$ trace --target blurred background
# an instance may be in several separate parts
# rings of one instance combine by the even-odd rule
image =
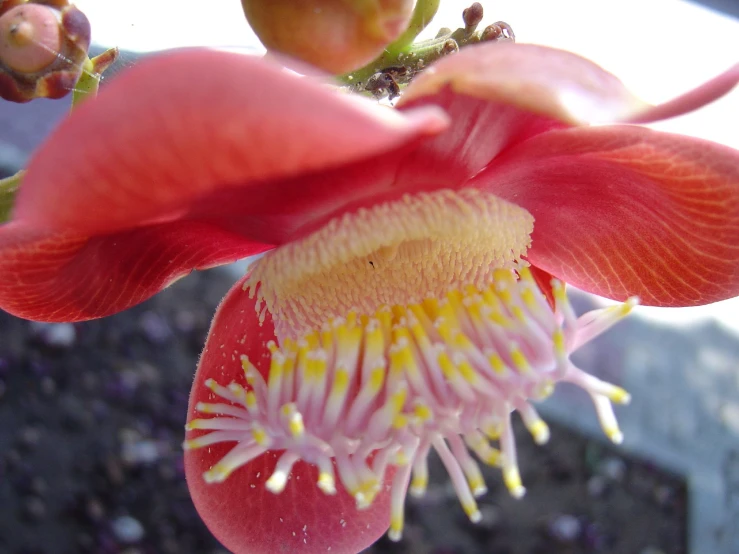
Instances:
[[[508,499],[496,470],[486,475],[491,491],[483,502],[484,521],[476,528],[465,522],[440,467],[432,472],[438,478],[423,501],[410,501],[406,537],[400,544],[379,543],[376,552],[483,553],[575,552],[731,554],[739,548],[739,403],[739,301],[733,300],[702,308],[672,309],[639,308],[631,319],[580,352],[576,361],[583,367],[630,390],[634,403],[618,413],[627,439],[618,450],[604,443],[587,397],[564,387],[541,410],[555,423],[551,444],[542,449],[520,432],[521,464],[529,495],[522,502]],[[191,276],[143,305],[103,321],[53,326],[27,323],[0,312],[0,422],[0,553],[213,553],[221,551],[193,512],[183,481],[180,450],[189,384],[215,306],[244,265]],[[518,41],[555,46],[584,55],[614,73],[643,98],[654,103],[677,95],[739,61],[739,2],[715,0],[702,4],[677,0],[498,0],[485,2],[485,24],[503,19],[513,27]],[[147,52],[183,46],[207,45],[262,52],[260,44],[246,24],[237,0],[128,0],[78,0],[92,24],[95,47],[119,46],[123,52],[116,71],[123,71]],[[0,177],[23,167],[33,149],[66,113],[68,101],[38,101],[23,105],[0,102]],[[739,148],[739,89],[699,112],[654,125],[658,129],[701,137]],[[434,35],[439,27],[459,27],[466,1],[446,0],[425,35]],[[604,300],[574,293],[580,312],[602,304]]]

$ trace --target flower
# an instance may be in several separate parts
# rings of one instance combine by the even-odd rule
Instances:
[[[189,487],[198,510],[214,534],[233,552],[346,552],[364,549],[389,527],[393,538],[401,533],[405,489],[421,494],[426,477],[426,455],[433,447],[442,458],[468,517],[478,519],[474,497],[486,488],[468,448],[483,461],[502,466],[504,482],[515,496],[523,494],[508,419],[512,409],[519,411],[536,441],[545,442],[549,433],[529,401],[547,396],[560,379],[575,382],[592,396],[604,430],[616,442],[621,438],[610,403],[628,402],[628,393],[574,368],[568,354],[622,318],[638,300],[663,307],[704,304],[739,295],[739,152],[721,145],[632,125],[693,110],[727,92],[739,82],[739,66],[668,103],[651,107],[632,96],[614,76],[574,54],[532,45],[480,44],[438,62],[414,80],[395,109],[374,105],[249,56],[195,49],[150,58],[120,76],[95,99],[80,106],[36,153],[25,175],[12,221],[0,228],[0,307],[24,318],[67,321],[105,316],[141,301],[188,272],[269,251],[226,296],[216,314],[194,381],[188,416],[186,464]],[[626,303],[576,318],[564,293],[564,282]],[[499,437],[500,452],[489,443]]]

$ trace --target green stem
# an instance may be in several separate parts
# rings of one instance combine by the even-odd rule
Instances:
[[[74,88],[72,98],[72,110],[88,97],[93,97],[97,94],[102,73],[118,58],[118,48],[112,48],[91,59],[87,58],[83,65],[83,70]]]
[[[10,177],[0,180],[0,223],[5,223],[9,218],[13,207],[16,194],[20,185],[21,180],[25,172],[20,170],[18,173]]]
[[[411,45],[415,39],[428,25],[436,14],[440,6],[441,0],[418,0],[416,4],[407,29],[401,36],[388,46],[387,50],[391,52],[401,52]]]
[[[440,5],[441,0],[418,0],[416,4],[407,29],[392,43],[387,47],[381,56],[369,64],[353,72],[338,77],[340,81],[350,85],[360,82],[364,82],[376,72],[387,67],[400,64],[399,58],[414,49],[413,40],[426,28],[437,12]]]
[[[72,95],[72,109],[76,107],[83,101],[89,97],[97,94],[100,79],[100,75],[93,72],[93,65],[91,59],[88,57],[84,63],[82,72],[74,88]]]

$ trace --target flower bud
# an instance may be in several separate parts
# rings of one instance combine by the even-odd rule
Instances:
[[[0,3],[0,98],[16,102],[26,102],[34,98],[60,98],[71,92],[81,73],[89,49],[91,30],[87,17],[67,0],[7,0]]]
[[[365,65],[381,54],[384,48],[399,36],[406,29],[413,7],[414,0],[242,0],[244,12],[251,27],[268,50],[283,53],[335,74],[344,73]]]

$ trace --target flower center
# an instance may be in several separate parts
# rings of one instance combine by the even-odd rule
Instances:
[[[551,308],[526,267],[492,270],[485,286],[467,285],[438,297],[379,309],[366,316],[349,309],[344,318],[335,318],[295,340],[290,338],[268,344],[272,362],[266,380],[245,356],[240,357],[245,381],[224,386],[211,379],[206,382],[217,402],[197,404],[197,411],[214,416],[190,421],[187,430],[208,431],[184,442],[187,450],[224,442],[236,443],[232,450],[203,475],[207,482],[223,482],[232,472],[268,451],[283,451],[266,486],[276,494],[285,488],[294,464],[301,459],[319,468],[318,486],[325,494],[335,494],[338,481],[356,500],[358,508],[369,507],[384,482],[389,466],[395,468],[391,483],[391,539],[400,539],[403,526],[403,507],[406,494],[422,495],[428,481],[427,455],[434,448],[447,470],[464,509],[473,522],[481,519],[475,498],[487,491],[472,450],[483,463],[501,467],[506,486],[516,498],[524,494],[518,467],[510,417],[516,409],[537,443],[549,440],[549,430],[529,401],[548,397],[559,380],[575,383],[590,393],[605,433],[616,443],[622,439],[610,402],[628,403],[629,394],[574,367],[568,355],[625,316],[636,301],[592,312],[576,319],[561,283],[554,281],[555,308]]]
[[[431,298],[441,299],[452,290],[460,290],[467,286],[484,287],[490,283],[494,269],[513,269],[528,247],[534,219],[526,210],[487,193],[472,189],[459,191],[445,190],[405,197],[397,202],[383,204],[335,219],[308,237],[280,247],[269,253],[256,263],[245,286],[258,294],[273,318],[278,338],[296,338],[334,318],[344,316],[351,311],[369,316],[381,306],[409,305]]]

